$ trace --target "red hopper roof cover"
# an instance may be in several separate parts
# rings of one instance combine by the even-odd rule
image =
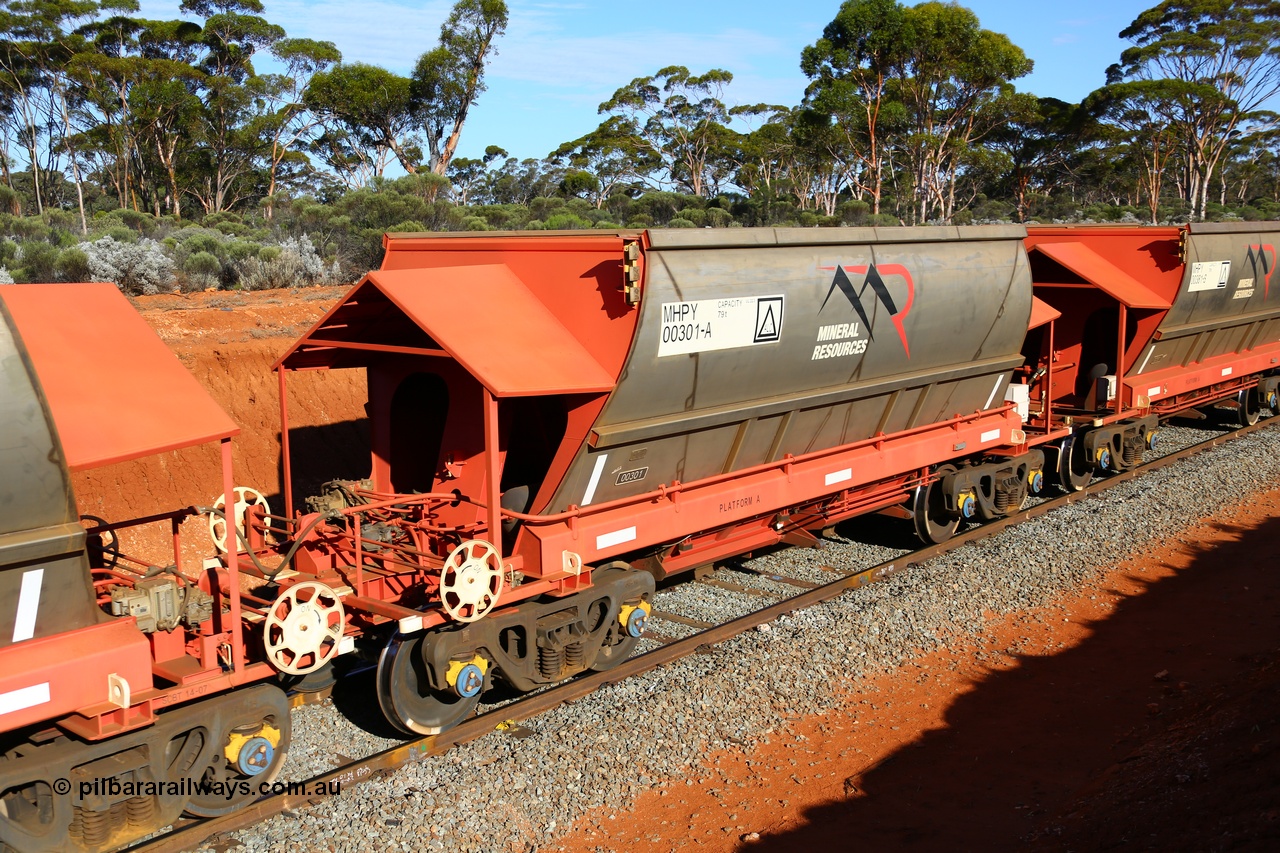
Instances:
[[[9,310],[32,361],[49,404],[70,469],[83,470],[238,435],[238,427],[160,339],[113,283],[35,284],[0,287],[0,298]]]

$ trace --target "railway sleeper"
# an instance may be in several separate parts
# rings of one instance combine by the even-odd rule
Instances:
[[[651,574],[612,563],[593,572],[593,587],[567,597],[525,602],[461,627],[432,633],[419,648],[432,687],[439,691],[458,691],[459,661],[464,665],[479,655],[493,665],[485,671],[488,681],[496,676],[521,692],[562,680],[589,669],[604,669],[625,659],[643,631],[655,585]]]

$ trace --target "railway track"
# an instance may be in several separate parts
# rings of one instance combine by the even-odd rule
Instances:
[[[926,547],[871,566],[853,570],[825,567],[838,576],[825,584],[738,566],[743,571],[755,573],[797,592],[786,597],[713,578],[700,578],[694,582],[770,600],[760,608],[717,625],[657,608],[651,615],[656,622],[696,629],[694,633],[679,639],[651,629],[645,636],[659,647],[634,656],[606,672],[588,674],[492,709],[461,724],[443,734],[418,738],[343,765],[294,786],[311,793],[284,793],[266,797],[241,810],[218,818],[183,820],[168,833],[139,843],[127,849],[151,853],[190,850],[216,835],[236,831],[285,812],[324,802],[323,789],[349,791],[350,787],[381,776],[411,763],[442,754],[459,745],[473,741],[495,731],[519,732],[519,722],[578,699],[602,687],[651,671],[791,613],[835,598],[846,591],[868,585],[960,547],[994,535],[1007,528],[1102,493],[1114,487],[1204,451],[1277,424],[1275,418],[1222,434],[1147,462],[1131,471],[1097,480],[1079,491],[1044,501],[1007,518],[963,531],[943,544]]]

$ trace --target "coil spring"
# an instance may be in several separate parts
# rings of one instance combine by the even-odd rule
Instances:
[[[1137,460],[1140,453],[1140,439],[1135,439],[1125,442],[1122,454],[1123,463],[1127,466],[1134,464]]]
[[[1002,512],[1006,511],[1010,505],[1012,500],[1012,495],[1011,491],[1002,487],[996,490],[994,497],[994,505],[997,511]]]
[[[145,827],[150,825],[154,816],[154,798],[149,796],[139,796],[130,798],[126,802],[127,821],[134,827]]]
[[[581,668],[585,662],[585,647],[582,641],[568,645],[565,649],[564,662],[571,669]]]
[[[558,678],[563,668],[564,660],[564,653],[560,648],[540,647],[539,652],[538,668],[543,677],[550,679]]]
[[[74,807],[73,829],[78,822],[81,837],[86,847],[95,847],[103,845],[110,836],[110,828],[108,822],[109,813],[105,811],[93,811]]]

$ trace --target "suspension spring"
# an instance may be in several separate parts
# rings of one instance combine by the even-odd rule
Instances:
[[[127,799],[126,804],[127,820],[130,825],[137,827],[145,827],[151,824],[154,814],[154,798],[149,796],[138,796]]]
[[[585,647],[583,642],[577,642],[568,645],[565,649],[564,659],[566,666],[572,669],[577,669],[582,667],[585,661]]]
[[[559,677],[564,665],[564,652],[561,648],[540,647],[538,664],[539,670],[543,677],[550,679],[555,679]]]
[[[997,488],[994,498],[994,505],[997,511],[1001,512],[1005,512],[1011,504],[1012,498],[1012,493],[1009,489],[1002,487]]]
[[[110,829],[108,821],[109,815],[107,811],[92,811],[75,806],[75,815],[79,819],[81,835],[86,847],[97,847],[105,844],[110,835]]]
[[[1131,466],[1136,462],[1141,451],[1141,444],[1137,441],[1126,441],[1123,447],[1122,456],[1123,463],[1126,467]]]

